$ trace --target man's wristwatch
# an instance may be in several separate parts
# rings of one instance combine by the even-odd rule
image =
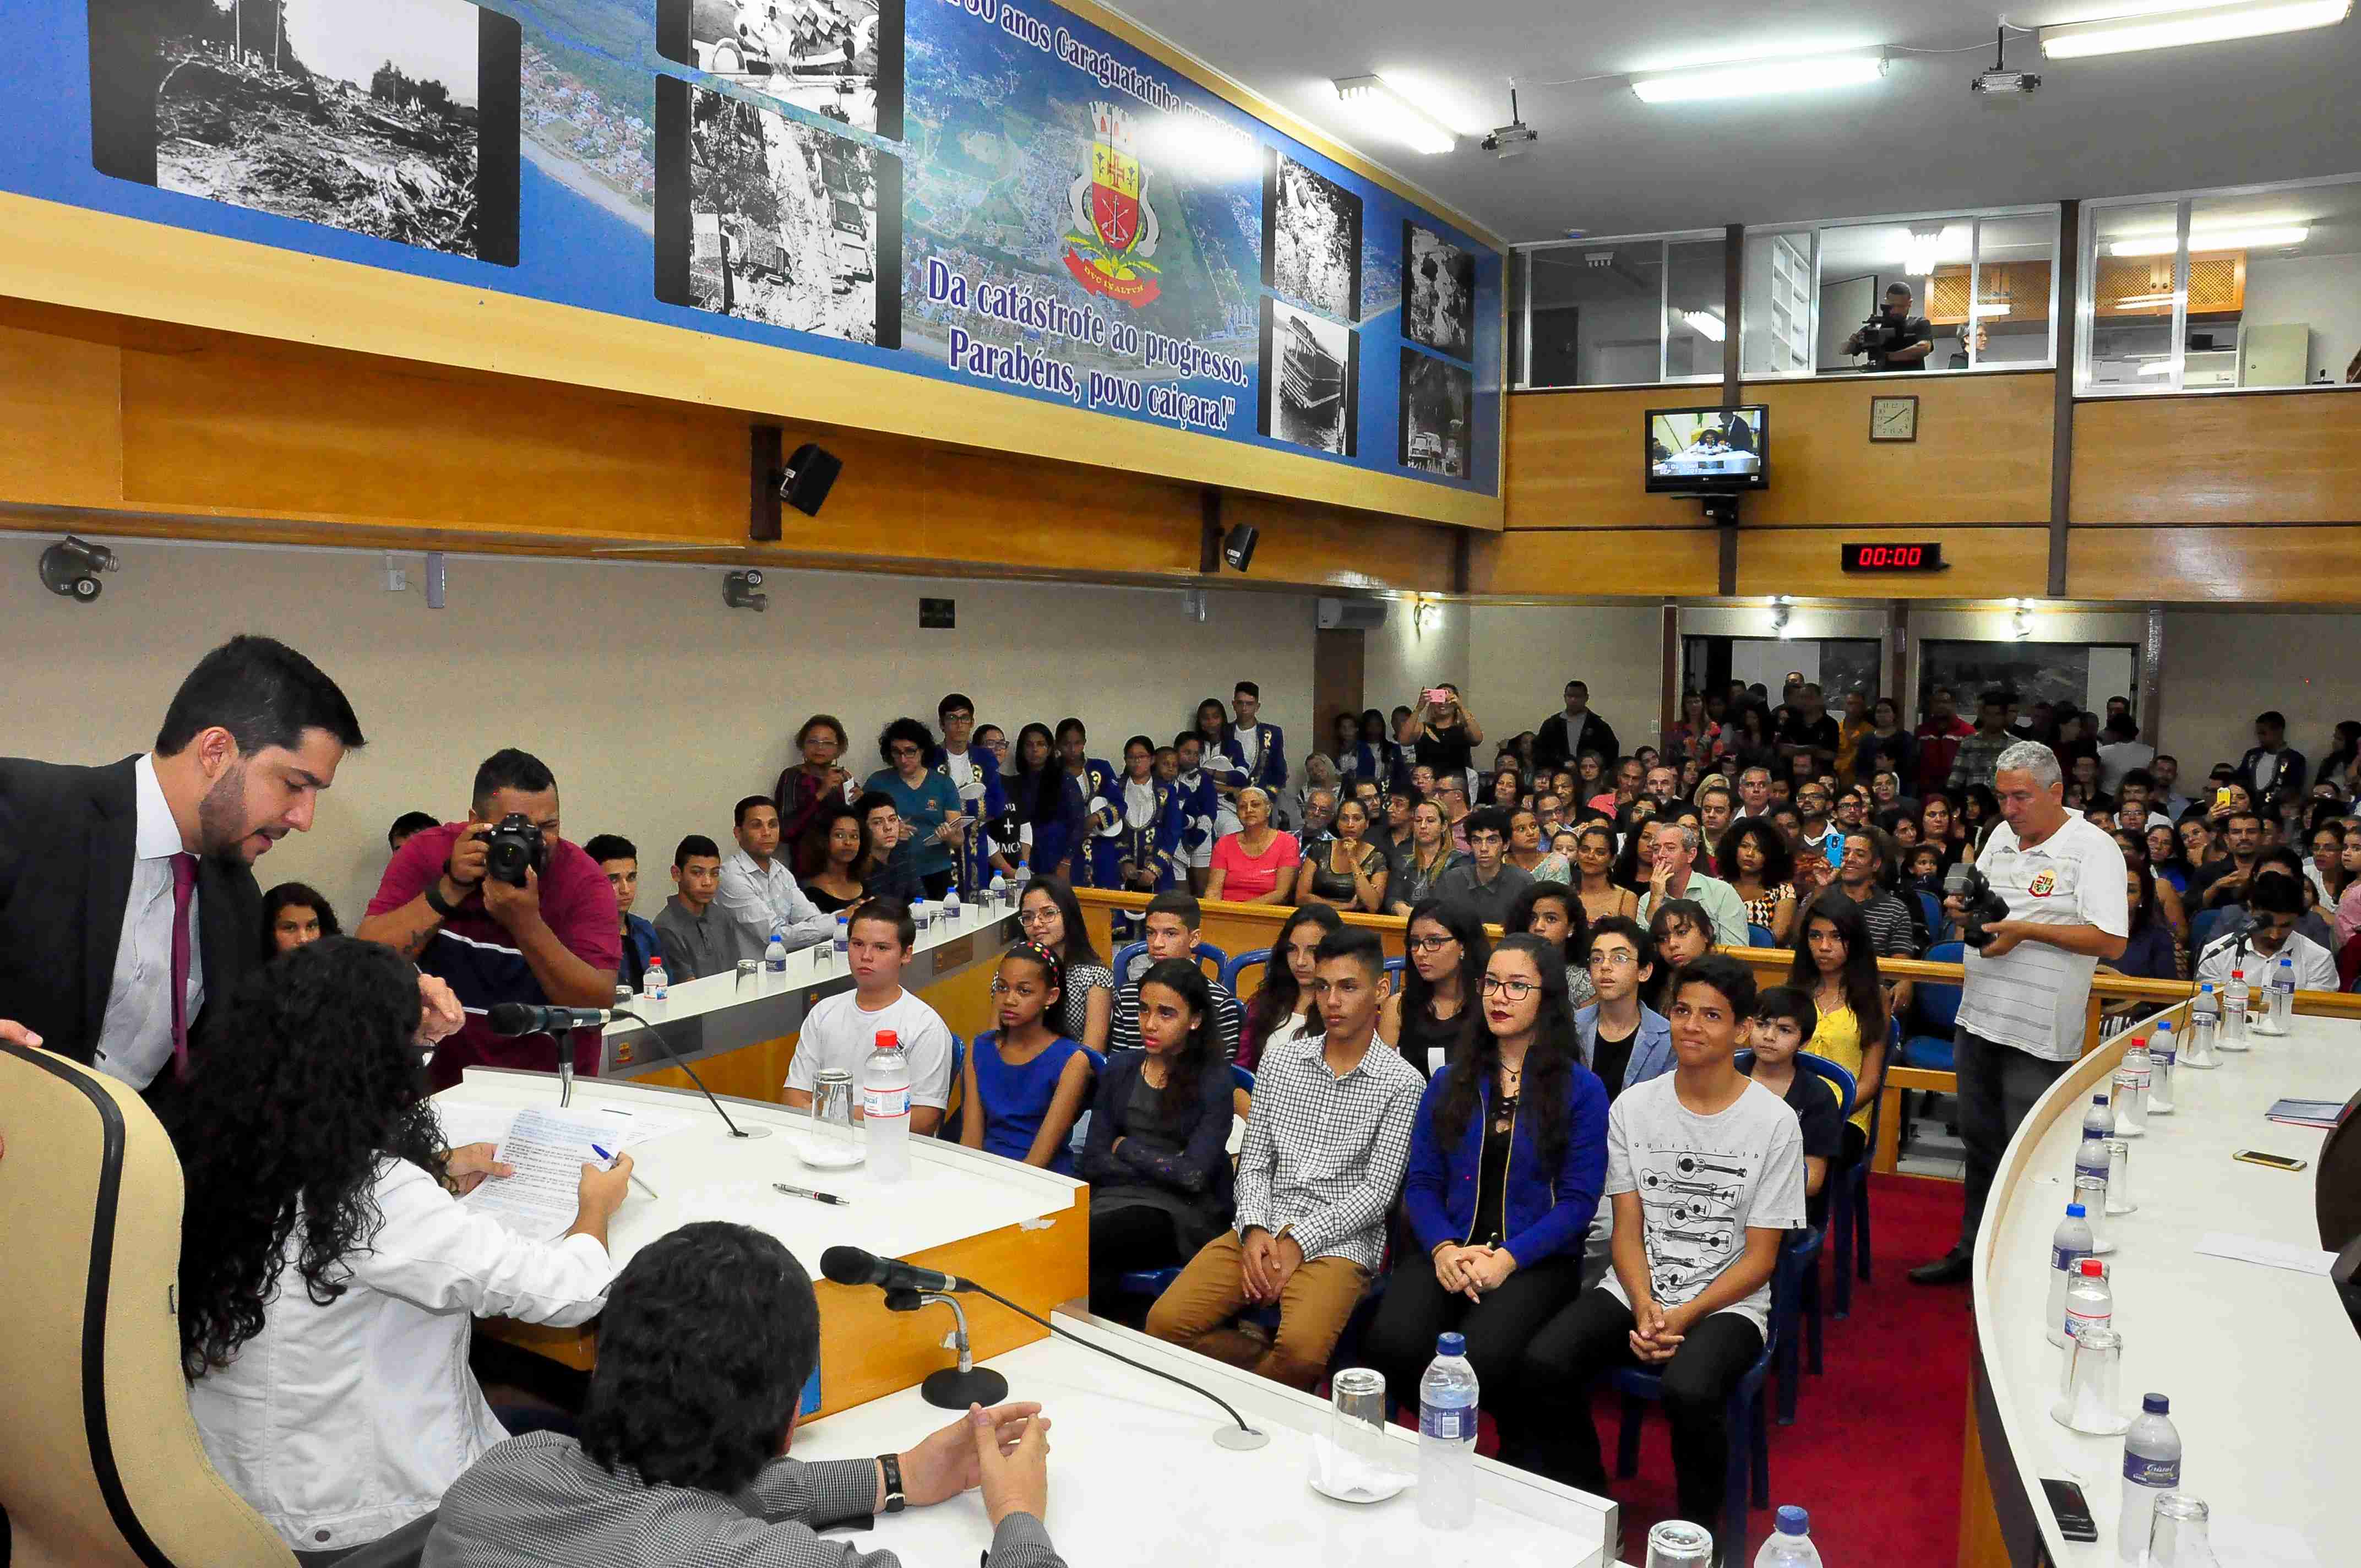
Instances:
[[[885,1493],[884,1511],[888,1514],[899,1514],[907,1507],[898,1454],[887,1453],[876,1456],[883,1474]]]

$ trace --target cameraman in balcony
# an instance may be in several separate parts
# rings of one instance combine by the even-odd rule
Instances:
[[[1867,354],[1869,361],[1867,371],[1921,371],[1935,344],[1931,325],[1926,317],[1911,313],[1915,297],[1911,285],[1898,280],[1887,286],[1880,315],[1848,337],[1843,351],[1847,356]]]
[[[2006,909],[2006,917],[1984,921],[1989,944],[1967,947],[1955,1036],[1960,1137],[1965,1148],[1965,1204],[1959,1244],[1945,1256],[1909,1271],[1916,1284],[1950,1284],[1969,1278],[1973,1243],[2002,1154],[2033,1104],[2074,1062],[2082,1049],[2087,1003],[2096,963],[2122,956],[2129,933],[2125,861],[2113,837],[2063,805],[2063,777],[2056,754],[2039,741],[2012,743],[1998,758],[1995,785],[2003,816],[1973,863]],[[1944,905],[1954,921],[1966,921],[1972,912],[1956,894]]]
[[[611,1006],[621,949],[615,894],[599,867],[580,846],[560,838],[559,795],[551,770],[530,753],[509,748],[488,758],[477,771],[467,819],[418,830],[394,856],[356,935],[391,947],[450,985],[467,1013],[464,1026],[437,1047],[429,1066],[434,1090],[455,1085],[469,1064],[550,1070],[556,1061],[548,1037],[493,1036],[481,1010],[507,1002],[582,1008]],[[573,1030],[569,1040],[577,1072],[596,1072],[599,1056],[599,1030]]]

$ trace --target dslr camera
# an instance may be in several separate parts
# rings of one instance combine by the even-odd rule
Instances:
[[[487,875],[515,887],[526,886],[528,871],[537,877],[547,870],[550,848],[538,826],[521,813],[512,813],[478,835],[487,840]]]
[[[1953,867],[1946,880],[1945,891],[1948,897],[1959,899],[1966,911],[1960,922],[1960,938],[1964,943],[1980,950],[1990,945],[1995,937],[1987,929],[1989,924],[2009,918],[2006,901],[1992,887],[1987,878],[1972,864],[1963,862]]]

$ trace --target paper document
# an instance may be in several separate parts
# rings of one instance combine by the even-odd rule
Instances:
[[[544,1106],[556,1114],[582,1118],[584,1125],[601,1127],[607,1135],[598,1140],[610,1150],[632,1148],[693,1125],[698,1118],[697,1113],[662,1109],[609,1107],[587,1104],[566,1110]],[[500,1143],[507,1135],[521,1109],[513,1104],[438,1099],[434,1102],[448,1148],[478,1142]]]
[[[2262,1239],[2216,1232],[2204,1234],[2196,1246],[2197,1253],[2323,1277],[2328,1275],[2337,1255],[2323,1250]]]
[[[514,1168],[514,1175],[486,1179],[462,1201],[530,1240],[555,1240],[570,1229],[578,1211],[578,1190],[582,1165],[603,1163],[593,1150],[594,1143],[614,1152],[618,1119],[592,1112],[533,1108],[519,1110],[499,1147],[498,1159]]]

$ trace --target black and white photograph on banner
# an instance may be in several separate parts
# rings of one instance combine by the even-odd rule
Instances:
[[[1264,283],[1282,295],[1339,321],[1356,322],[1360,315],[1362,273],[1363,198],[1274,148],[1266,152],[1263,248]]]
[[[1464,479],[1469,476],[1468,440],[1471,425],[1473,381],[1469,369],[1406,346],[1400,349],[1399,461],[1404,467],[1441,477]]]
[[[854,128],[897,141],[903,137],[904,0],[657,0],[657,49],[664,57],[728,80],[745,89]]]
[[[518,260],[520,26],[514,19],[455,0],[90,0],[93,165],[103,172],[170,191],[433,250],[511,266]]]
[[[1259,433],[1310,449],[1348,457],[1356,454],[1357,442],[1357,334],[1348,327],[1265,296],[1260,332]]]
[[[1404,284],[1407,293],[1404,315],[1404,335],[1417,343],[1464,360],[1472,359],[1475,325],[1475,260],[1471,252],[1415,222],[1405,220],[1403,226]]]
[[[898,347],[900,164],[894,157],[729,94],[663,78],[657,92],[658,164],[656,294],[669,302],[843,341]]]

